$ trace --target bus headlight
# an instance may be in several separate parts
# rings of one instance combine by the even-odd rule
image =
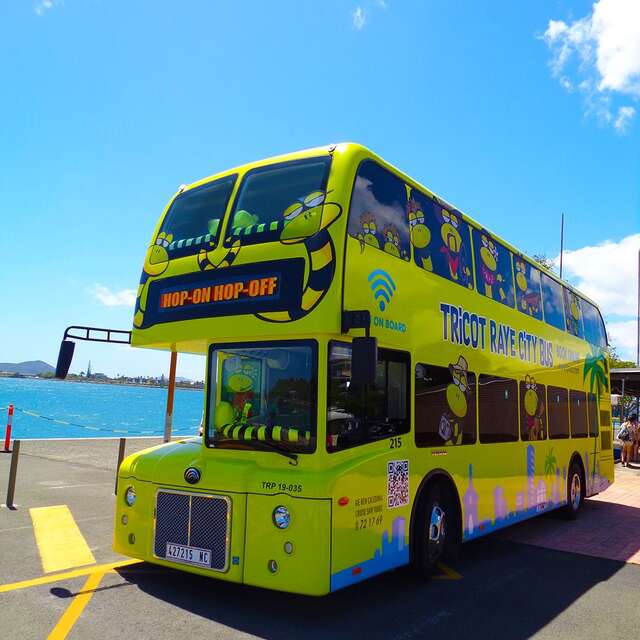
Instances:
[[[281,529],[285,529],[289,526],[291,518],[290,513],[287,507],[281,505],[276,507],[273,512],[272,516],[274,524],[277,528]]]
[[[130,486],[126,489],[125,496],[125,501],[128,506],[131,507],[135,504],[136,498],[136,493],[134,488]]]

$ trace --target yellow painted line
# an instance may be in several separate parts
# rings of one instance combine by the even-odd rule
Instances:
[[[95,559],[76,523],[67,505],[59,505],[47,507],[31,508],[30,513],[33,524],[36,541],[40,554],[44,573],[48,573],[89,564],[95,564]]]
[[[457,572],[443,563],[439,562],[435,565],[444,573],[433,576],[433,579],[438,580],[458,580],[462,579],[462,575]]]
[[[131,559],[112,563],[93,566],[75,570],[12,583],[0,585],[0,593],[3,593],[12,591],[71,579],[82,576],[89,575],[98,571],[105,573],[112,570],[134,564],[142,564],[141,560]]]
[[[105,574],[102,570],[90,574],[81,590],[73,599],[71,603],[65,612],[49,635],[47,640],[64,640],[80,616],[95,592]]]

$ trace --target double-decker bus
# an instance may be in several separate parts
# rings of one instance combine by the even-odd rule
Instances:
[[[158,446],[127,457],[119,469],[114,550],[128,556],[231,582],[320,596],[409,563],[426,576],[462,543],[558,507],[573,518],[585,498],[605,489],[614,479],[606,334],[598,307],[578,291],[442,199],[359,144],[339,144],[289,154],[233,168],[179,189],[161,216],[145,256],[133,323],[131,346],[207,355],[204,436]]]

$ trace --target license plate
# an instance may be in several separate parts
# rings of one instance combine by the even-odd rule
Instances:
[[[170,543],[166,544],[166,559],[174,560],[178,562],[196,565],[196,566],[211,567],[211,551],[204,549]]]

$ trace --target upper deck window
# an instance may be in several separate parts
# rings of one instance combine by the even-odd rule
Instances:
[[[559,283],[544,273],[541,273],[541,281],[544,311],[544,319],[546,323],[561,330],[565,329],[564,311],[562,287]]]
[[[491,237],[488,233],[473,229],[477,288],[480,293],[492,299],[511,307],[514,307],[514,296],[511,253],[508,249]]]
[[[537,319],[542,320],[542,309],[540,275],[540,271],[534,267],[527,261],[519,257],[514,256],[514,262],[517,306],[518,310]]]
[[[566,330],[573,335],[580,338],[584,338],[584,334],[582,317],[581,300],[575,293],[563,286],[563,293],[566,324]]]
[[[163,221],[160,231],[172,236],[168,249],[171,258],[197,253],[203,244],[217,241],[223,217],[237,176],[231,175],[188,190],[178,195],[174,200]]]
[[[367,245],[380,249],[394,256],[408,261],[410,257],[409,226],[407,219],[407,190],[403,181],[392,173],[371,160],[365,160],[359,166],[351,199],[348,234],[360,240],[363,248]]]
[[[244,177],[237,196],[226,232],[227,242],[234,237],[242,236],[242,244],[250,244],[278,240],[285,226],[302,212],[323,203],[331,160],[329,156],[264,166],[250,171]],[[319,225],[321,220],[320,216],[309,217],[309,224]],[[309,229],[309,236],[320,229]]]
[[[581,307],[583,316],[585,337],[590,343],[605,348],[607,344],[605,328],[600,314],[597,308],[593,305],[585,300],[581,300]]]
[[[473,290],[472,265],[469,226],[457,211],[451,211],[434,199],[429,197],[412,188],[407,205],[407,212],[410,228],[410,237],[414,250],[414,260],[418,266]]]

